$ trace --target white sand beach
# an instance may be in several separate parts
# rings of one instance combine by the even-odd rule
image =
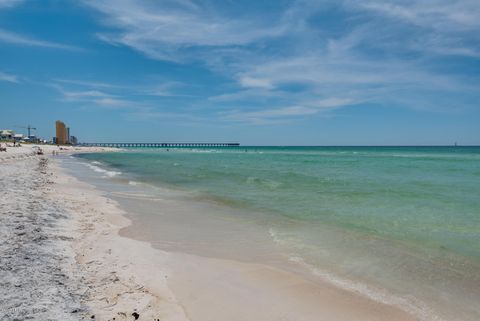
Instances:
[[[7,152],[0,153],[0,179],[3,193],[0,203],[0,283],[2,287],[0,294],[0,320],[136,320],[248,321],[255,320],[269,321],[330,320],[346,321],[401,320],[419,320],[396,306],[379,303],[358,294],[340,289],[329,283],[313,282],[298,275],[261,264],[240,262],[233,260],[202,257],[180,252],[167,252],[155,249],[148,243],[120,236],[119,231],[130,224],[123,209],[114,201],[103,196],[99,190],[65,173],[51,152],[58,147],[42,145],[45,155],[34,155],[30,147],[9,148]],[[60,153],[74,153],[107,150],[96,148],[71,148]]]

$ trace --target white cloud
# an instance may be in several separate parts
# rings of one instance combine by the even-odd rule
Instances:
[[[348,32],[353,36],[359,28],[361,34],[368,32],[370,37],[349,39],[367,46],[383,48],[396,42],[396,50],[400,47],[421,52],[431,52],[436,54],[477,56],[479,52],[478,43],[479,39],[477,31],[480,26],[480,2],[476,0],[398,0],[336,1],[331,0],[321,1],[312,0],[294,1],[282,12],[266,16],[265,12],[234,16],[226,14],[212,5],[198,4],[192,0],[152,2],[126,0],[116,1],[111,0],[103,1],[83,0],[89,6],[103,13],[105,25],[112,27],[113,31],[99,33],[100,39],[116,45],[125,45],[135,49],[154,59],[177,61],[183,61],[191,59],[203,60],[212,65],[239,58],[239,46],[251,54],[253,49],[246,46],[260,44],[262,48],[271,40],[294,39],[287,51],[295,50],[299,46],[298,50],[324,47],[326,42],[331,42],[331,50],[336,39],[345,35],[337,35],[332,38],[328,31],[328,26],[323,30],[311,25],[308,19],[336,5],[349,14],[347,26],[352,26]],[[394,25],[402,22],[412,25],[413,31]],[[464,38],[477,41],[475,45],[462,43]],[[438,50],[453,46],[459,50]]]
[[[115,98],[107,97],[103,97],[98,99],[94,99],[93,102],[97,105],[98,105],[106,107],[115,108],[132,107],[136,105],[137,103],[132,102],[128,100]]]
[[[48,48],[66,50],[76,51],[83,50],[80,48],[63,44],[41,40],[36,39],[26,36],[11,32],[6,30],[0,29],[0,41],[3,42],[18,45],[27,46]]]
[[[329,110],[350,105],[360,103],[351,98],[331,97],[315,101],[306,102],[302,105],[299,105],[284,107],[271,108],[254,111],[245,111],[236,109],[232,111],[220,112],[219,115],[226,120],[256,124],[277,123],[284,123],[287,119],[312,115]]]
[[[273,85],[271,84],[270,80],[266,79],[249,77],[250,76],[241,76],[239,80],[241,86],[246,87],[256,87],[261,88],[272,89]]]
[[[65,89],[63,85],[61,85],[54,83],[49,86],[60,92],[62,96],[62,101],[69,102],[77,102],[84,103],[88,105],[114,107],[124,107],[128,105],[128,101],[121,99],[121,98],[109,93],[95,89],[81,90],[71,90]]]
[[[149,87],[144,89],[138,89],[139,93],[152,96],[164,97],[181,96],[192,96],[187,94],[177,92],[180,88],[185,87],[183,83],[176,81],[161,81],[160,83]]]
[[[86,108],[94,108],[121,109],[127,111],[143,111],[150,108],[145,104],[134,99],[130,99],[130,95],[136,91],[124,92],[130,87],[110,84],[102,82],[93,82],[81,80],[58,79],[48,85],[48,86],[58,91],[61,95],[61,99],[63,102],[76,103]],[[126,94],[120,94],[121,92]]]
[[[341,107],[353,104],[354,103],[360,103],[351,98],[330,97],[325,99],[320,100],[315,103],[315,106],[319,108],[332,108]]]
[[[371,34],[377,37],[385,33],[395,36],[390,38],[389,43],[398,42],[397,51],[401,45],[405,49],[411,50],[421,54],[450,55],[476,57],[480,57],[480,37],[478,33],[480,26],[480,2],[476,0],[409,0],[401,1],[391,0],[385,1],[369,0],[360,2],[347,1],[349,7],[369,14],[372,25]]]
[[[19,83],[19,77],[16,75],[11,74],[2,72],[0,70],[0,81],[4,81],[14,83]]]
[[[368,10],[372,10],[384,15],[403,20],[416,25],[428,28],[433,28],[447,32],[458,31],[473,30],[480,27],[480,2],[473,0],[435,0],[397,1],[393,0],[387,1],[366,1],[358,2],[359,6]]]
[[[59,83],[75,85],[83,87],[94,88],[126,88],[123,86],[102,82],[94,81],[70,79],[54,79],[54,81]]]
[[[357,92],[364,97],[374,94],[382,94],[385,89],[393,90],[414,87],[418,89],[442,89],[447,90],[464,89],[462,83],[450,77],[439,74],[433,74],[420,68],[416,63],[404,62],[396,59],[388,60],[378,60],[366,58],[359,58],[352,54],[333,55],[325,53],[317,55],[277,59],[260,65],[252,65],[243,67],[248,71],[243,72],[242,77],[247,77],[251,79],[263,79],[272,89],[281,89],[292,85],[299,84],[307,86],[301,96],[311,95],[321,98],[333,94]],[[296,95],[286,91],[285,96],[294,96]]]
[[[122,84],[88,80],[66,79],[56,78],[58,79],[53,79],[54,85],[58,87],[60,83],[62,88],[61,91],[66,98],[99,97],[115,97],[121,95],[148,96],[164,97],[193,96],[182,92],[181,89],[186,86],[184,83],[178,81],[158,79],[149,80],[148,84],[144,85],[140,84]],[[76,90],[65,91],[62,86],[67,86]]]
[[[4,8],[8,8],[16,6],[22,3],[25,0],[0,0],[0,9]]]
[[[223,109],[235,108],[229,112],[221,112],[223,119],[262,122],[317,114],[326,110],[367,102],[382,105],[428,106],[433,110],[452,105],[436,97],[435,93],[471,94],[473,85],[479,79],[474,76],[460,76],[436,68],[430,63],[433,58],[454,56],[480,58],[480,37],[477,31],[480,26],[480,2],[476,0],[369,0],[360,2],[351,0],[335,1],[298,0],[274,13],[230,14],[212,5],[185,0],[180,2],[173,1],[151,2],[122,0],[96,1],[86,0],[87,5],[102,13],[102,21],[110,30],[99,33],[99,38],[114,45],[128,46],[151,58],[186,63],[195,61],[232,80],[237,86],[227,86],[229,92],[218,93],[207,100]],[[146,92],[151,95],[170,96],[173,89],[161,85]],[[332,7],[336,8],[329,22],[324,22],[326,14]],[[244,106],[241,110],[231,106]]]
[[[293,116],[297,116],[310,115],[319,112],[315,109],[302,106],[289,106],[291,107],[286,107],[270,109],[248,112],[238,112],[232,113],[226,117],[235,120],[257,120],[267,118],[286,117]]]
[[[284,93],[269,89],[273,89],[271,87],[266,89],[267,88],[252,87],[254,88],[250,88],[233,92],[229,92],[209,97],[208,100],[216,102],[244,101],[245,100],[253,99],[258,101],[262,97],[266,99],[282,97]]]
[[[249,44],[258,40],[278,36],[286,31],[285,26],[281,25],[272,25],[260,19],[251,18],[247,20],[224,16],[215,12],[212,7],[203,7],[191,1],[164,1],[146,4],[146,2],[125,0],[119,1],[92,1],[86,0],[86,4],[105,14],[103,21],[107,26],[114,27],[118,31],[99,33],[99,38],[109,43],[129,46],[143,53],[152,58],[177,61],[185,59],[183,55],[185,49],[212,47],[240,46]],[[188,54],[188,58],[195,57]]]
[[[269,123],[272,124],[276,124],[285,123],[293,117],[297,117],[315,114],[319,112],[313,108],[310,108],[302,106],[291,106],[289,107],[284,107],[248,112],[236,110],[229,112],[225,113],[223,117],[225,120],[246,123],[261,125]]]
[[[97,98],[101,97],[102,98],[107,98],[112,96],[110,95],[100,91],[94,90],[89,90],[87,91],[62,91],[63,94],[65,98],[65,100],[70,101],[77,101],[85,99],[93,98]]]

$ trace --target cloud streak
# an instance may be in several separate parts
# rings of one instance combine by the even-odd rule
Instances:
[[[20,81],[18,76],[16,75],[11,74],[2,72],[0,70],[0,81],[3,81],[13,83],[19,83]]]
[[[48,86],[59,92],[61,96],[60,101],[77,105],[84,109],[96,109],[117,110],[132,119],[139,120],[157,119],[163,116],[173,119],[186,119],[185,115],[178,113],[161,110],[161,105],[156,101],[149,100],[148,97],[166,97],[177,96],[177,94],[169,92],[173,88],[183,85],[178,82],[164,82],[156,85],[144,86],[133,86],[113,84],[104,82],[69,79],[55,79]],[[189,116],[188,119],[193,119],[193,116]]]
[[[53,83],[48,85],[59,92],[62,96],[61,100],[70,103],[80,103],[86,107],[96,107],[114,109],[135,109],[139,105],[138,102],[132,101],[123,97],[100,90],[92,88],[84,89],[83,90],[65,89],[64,86],[57,83]]]
[[[360,101],[356,101],[350,98],[330,97],[330,98],[314,101],[305,102],[305,105],[297,105],[285,107],[270,108],[254,111],[249,111],[247,112],[237,109],[225,112],[220,112],[219,115],[224,119],[230,121],[254,124],[261,124],[284,123],[285,119],[289,119],[302,117],[312,115],[342,107],[360,103]]]
[[[42,40],[37,39],[15,33],[2,29],[0,29],[0,42],[23,46],[38,47],[56,49],[66,50],[73,51],[82,51],[83,49],[73,46]]]
[[[188,0],[182,1],[162,1],[154,4],[150,3],[126,0],[118,1],[85,1],[85,4],[104,14],[103,23],[117,30],[113,32],[103,32],[98,34],[99,38],[109,43],[128,46],[137,50],[152,58],[173,61],[180,61],[194,57],[185,51],[192,50],[213,50],[217,48],[233,46],[243,46],[265,38],[277,37],[286,31],[285,26],[281,25],[270,25],[259,19],[241,19],[219,15],[212,7],[207,8]]]
[[[24,1],[22,0],[0,0],[0,9],[6,8],[10,8],[18,5],[22,3]]]
[[[363,1],[358,3],[359,7],[376,12],[383,15],[408,22],[415,25],[431,29],[441,30],[445,32],[472,31],[480,26],[480,22],[478,18],[480,13],[480,5],[478,1],[472,0],[460,0],[408,1],[380,1]]]

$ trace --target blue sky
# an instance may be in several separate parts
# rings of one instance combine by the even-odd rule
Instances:
[[[246,145],[361,145],[480,144],[480,0],[397,0],[209,1],[127,1],[123,0],[47,1],[0,0],[0,127],[22,130],[14,126],[32,124],[38,128],[38,136],[49,137],[54,136],[54,121],[61,118],[82,141],[237,141]]]

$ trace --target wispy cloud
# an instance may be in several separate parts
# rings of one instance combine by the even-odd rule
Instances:
[[[316,109],[303,106],[291,106],[287,107],[276,108],[256,111],[247,112],[240,110],[234,110],[227,112],[219,113],[221,117],[225,120],[237,122],[253,124],[257,125],[270,124],[275,124],[284,123],[293,118],[316,114],[316,113],[320,112]]]
[[[178,92],[178,90],[186,86],[182,83],[177,81],[161,81],[160,83],[153,85],[148,86],[147,88],[139,89],[138,92],[147,95],[161,97],[187,96],[191,97],[192,96],[184,93]]]
[[[480,2],[473,0],[369,0],[360,2],[351,0],[334,1],[296,0],[287,4],[278,2],[268,13],[251,11],[246,9],[230,11],[221,5],[191,1],[167,1],[148,3],[140,1],[86,1],[87,6],[101,12],[102,22],[109,29],[99,33],[99,38],[112,44],[130,47],[153,59],[187,63],[198,62],[236,83],[221,94],[217,92],[208,99],[209,104],[219,107],[221,118],[228,120],[261,122],[312,115],[354,104],[369,103],[388,106],[394,105],[412,108],[428,108],[432,111],[457,108],[479,93],[471,88],[480,80],[474,75],[459,75],[438,67],[430,61],[436,59],[467,58],[480,59],[480,37],[477,31],[480,26]],[[167,97],[171,92],[169,87],[160,88],[149,93]],[[441,99],[439,94],[447,92],[458,99],[455,105],[451,99]]]
[[[99,33],[99,38],[109,43],[129,46],[153,58],[167,60],[178,61],[194,58],[194,55],[189,54],[187,50],[213,50],[217,48],[246,45],[262,39],[276,37],[284,33],[286,29],[285,25],[268,23],[260,16],[247,19],[240,19],[230,16],[224,16],[214,10],[213,6],[200,5],[192,1],[165,1],[148,4],[136,1],[94,1],[86,0],[86,4],[104,14],[103,23],[121,32],[116,31]]]
[[[274,87],[269,79],[261,78],[254,78],[247,76],[241,76],[240,78],[239,76],[239,81],[240,85],[244,87],[257,88],[262,88],[271,89]]]
[[[53,79],[54,86],[68,86],[72,88],[77,88],[71,92],[81,95],[96,95],[101,94],[109,97],[113,97],[121,95],[140,96],[167,97],[178,97],[180,96],[189,97],[193,96],[180,91],[187,85],[179,81],[156,79],[150,80],[145,84],[128,84],[112,83],[88,80],[68,79],[57,78],[59,79]],[[105,94],[106,90],[111,94]]]
[[[125,86],[103,82],[87,80],[66,79],[59,78],[57,79],[53,79],[54,82],[58,83],[76,85],[84,87],[93,88],[125,88]]]
[[[109,98],[112,96],[106,93],[94,90],[84,91],[65,91],[63,90],[62,92],[66,101],[77,101],[86,99],[99,98]]]
[[[25,1],[23,0],[0,0],[0,9],[4,8],[8,8],[16,6]]]
[[[24,46],[41,47],[46,48],[66,50],[75,51],[82,51],[83,49],[74,46],[47,41],[33,38],[23,35],[15,33],[2,29],[0,29],[0,41],[3,42],[18,45]]]
[[[84,108],[117,109],[129,114],[135,114],[140,119],[142,114],[148,119],[147,115],[168,114],[174,114],[180,117],[181,113],[171,113],[158,110],[161,105],[157,100],[149,98],[179,97],[183,94],[174,92],[175,88],[180,88],[184,85],[179,82],[171,81],[167,81],[154,84],[142,85],[114,84],[106,82],[74,79],[54,79],[48,86],[59,92],[61,96],[60,100],[67,103],[74,103],[79,104]]]
[[[420,26],[431,29],[431,28],[451,33],[461,31],[473,30],[480,27],[480,20],[478,19],[480,12],[480,3],[475,0],[449,0],[391,1],[382,1],[374,0],[372,1],[366,1],[358,2],[357,5],[368,10],[376,11],[377,13],[405,21]]]
[[[121,96],[94,89],[80,90],[66,89],[64,86],[57,83],[53,83],[48,85],[58,91],[61,95],[61,100],[70,103],[81,103],[85,107],[96,107],[114,109],[134,109],[140,105],[138,102],[130,100]]]
[[[4,81],[14,83],[19,83],[20,81],[19,77],[16,75],[11,74],[3,72],[0,71],[0,81]]]
[[[332,97],[323,100],[306,102],[304,105],[299,105],[284,107],[263,109],[261,110],[247,112],[237,109],[231,111],[221,112],[218,114],[225,120],[255,124],[278,123],[284,123],[285,119],[289,119],[317,114],[325,111],[358,103],[361,102],[348,98]]]
[[[386,32],[396,37],[391,39],[395,39],[407,50],[423,54],[433,54],[439,56],[453,56],[480,57],[480,39],[478,32],[480,25],[480,2],[473,0],[455,0],[385,1],[371,0],[355,3],[350,1],[349,4],[352,8],[370,15],[372,23],[372,34],[377,36]],[[385,29],[375,29],[383,25]],[[387,43],[395,43],[391,40]]]
[[[108,97],[102,97],[94,99],[93,98],[93,102],[97,105],[98,105],[111,108],[135,108],[138,104],[138,102],[133,102],[125,99]]]
[[[101,39],[110,43],[129,46],[155,59],[179,61],[186,59],[207,59],[212,62],[214,54],[221,57],[238,58],[243,55],[237,50],[241,47],[248,52],[255,51],[262,47],[246,48],[250,46],[259,44],[263,47],[270,42],[275,42],[280,39],[289,41],[293,48],[300,45],[299,49],[320,48],[333,38],[327,26],[320,28],[309,21],[329,8],[336,7],[344,12],[345,16],[336,18],[346,20],[351,27],[347,32],[363,29],[369,32],[372,37],[364,45],[381,47],[386,40],[390,44],[396,41],[418,51],[429,51],[429,47],[434,46],[432,52],[439,54],[475,55],[478,50],[478,35],[476,31],[479,27],[480,3],[475,0],[432,0],[406,1],[388,0],[384,1],[372,0],[359,2],[350,0],[337,1],[329,0],[325,1],[305,0],[292,1],[290,5],[277,12],[270,14],[255,12],[236,16],[218,10],[214,5],[200,5],[193,1],[165,1],[147,4],[140,1],[95,1],[87,0],[83,2],[104,14],[103,23],[115,30],[99,33]],[[458,48],[462,39],[470,39],[461,50],[451,51],[435,50],[439,47],[445,49],[454,42]],[[428,40],[429,46],[414,46]],[[402,23],[412,25],[406,30]],[[336,32],[335,37],[344,37]]]

